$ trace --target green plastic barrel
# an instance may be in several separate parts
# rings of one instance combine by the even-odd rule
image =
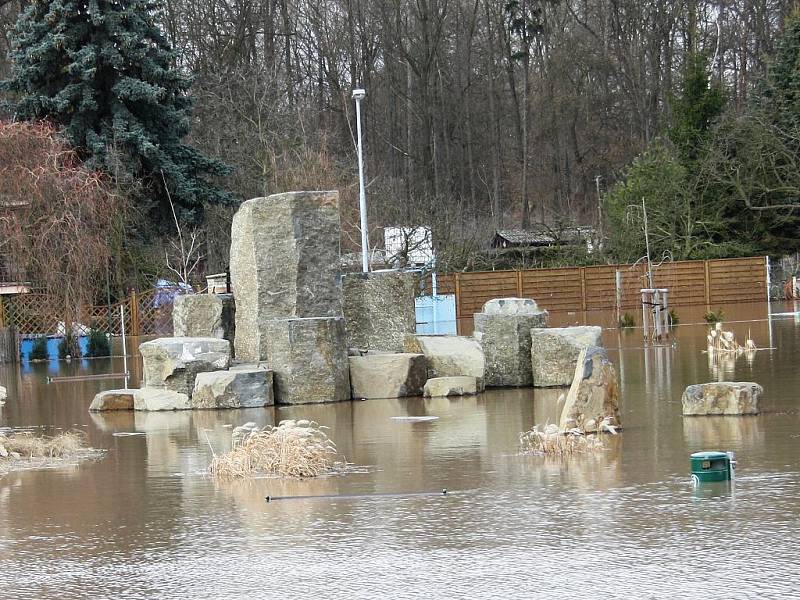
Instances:
[[[732,470],[731,457],[727,452],[713,451],[694,452],[691,456],[691,467],[692,477],[696,483],[728,481],[732,479]]]

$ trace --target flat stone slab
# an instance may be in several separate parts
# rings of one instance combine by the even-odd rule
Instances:
[[[474,395],[478,393],[478,383],[477,378],[466,376],[455,376],[451,377],[441,377],[429,379],[425,384],[424,389],[424,397],[430,397],[460,396],[469,395]]]
[[[531,299],[505,298],[491,300],[484,305],[484,312],[474,314],[475,339],[479,341],[484,352],[486,365],[485,386],[490,387],[518,387],[531,386],[533,382],[531,358],[531,329],[546,327],[548,312],[538,309],[535,301]]]
[[[235,336],[235,302],[232,294],[194,294],[190,295],[180,295],[175,298],[173,306],[173,328],[175,337],[205,337],[225,339],[234,344]]]
[[[428,378],[461,376],[476,377],[479,392],[483,390],[485,373],[485,356],[480,343],[473,337],[437,335],[407,335],[405,339],[405,351],[411,353],[420,353],[425,355],[427,363]]]
[[[682,395],[682,403],[683,415],[689,416],[700,415],[754,415],[759,413],[759,400],[763,390],[762,386],[753,382],[710,382],[712,383],[697,384],[688,386]]]
[[[138,411],[157,411],[186,410],[191,408],[188,395],[169,390],[145,387],[134,391],[134,409]]]
[[[353,398],[357,399],[384,398],[395,398],[422,395],[424,385],[427,379],[427,363],[423,354],[399,353],[386,354],[371,354],[349,357],[350,377]]]
[[[232,287],[236,298],[236,356],[242,360],[253,361],[266,359],[269,338],[267,322],[273,319],[327,317],[341,317],[342,311],[339,271],[341,229],[337,191],[302,191],[277,194],[244,202],[233,218],[231,230],[230,265]]]
[[[193,390],[197,373],[228,369],[231,357],[231,348],[229,340],[215,338],[172,337],[174,338],[161,338],[141,344],[139,348],[143,359],[144,387],[166,389],[190,396]]]
[[[89,408],[90,412],[125,410],[134,410],[134,389],[117,389],[115,390],[106,390],[96,394]]]
[[[602,345],[602,328],[595,326],[581,326],[577,327],[551,328],[536,328],[531,330],[531,345],[530,356],[532,371],[533,387],[565,387],[570,386],[574,378],[576,363],[581,350],[589,347]]]
[[[278,319],[265,322],[267,345],[267,362],[274,373],[275,383],[275,399],[278,404],[297,404],[331,402],[351,399],[351,393],[344,321],[341,317],[321,317],[317,318]]]
[[[269,406],[274,405],[273,384],[273,375],[272,371],[257,368],[247,370],[242,368],[234,370],[198,373],[195,382],[195,386],[190,403],[192,408],[199,409],[220,409],[251,408]]]
[[[404,348],[404,339],[406,334],[413,334],[416,330],[415,293],[416,289],[416,277],[413,273],[395,272],[383,272],[379,273],[357,273],[347,274],[342,278],[343,308],[348,340],[348,347],[365,349],[372,351],[402,352]]]
[[[5,387],[1,386],[0,387],[0,401],[2,401],[6,399],[7,397],[7,391]]]
[[[591,346],[580,351],[573,372],[573,382],[566,397],[559,424],[560,430],[576,428],[589,432],[604,430],[604,424],[615,429],[621,427],[619,404],[619,386],[615,368],[609,359],[603,347]]]

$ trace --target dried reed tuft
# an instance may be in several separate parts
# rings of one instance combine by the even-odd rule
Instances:
[[[250,429],[243,436],[240,431],[234,431],[234,445],[230,452],[214,457],[210,466],[210,473],[221,478],[239,478],[262,474],[301,478],[314,477],[334,470],[339,463],[336,462],[337,450],[335,445],[319,425],[312,421],[283,421],[278,426],[263,430]]]
[[[708,351],[721,354],[740,354],[745,352],[754,351],[758,348],[752,339],[749,330],[744,345],[740,345],[736,340],[733,332],[724,330],[722,322],[717,322],[707,335]]]
[[[573,429],[562,431],[555,424],[547,424],[541,430],[539,425],[535,425],[531,430],[520,433],[519,439],[522,452],[526,454],[553,456],[565,456],[605,450],[605,446],[599,434],[586,434],[578,429]]]
[[[38,437],[28,432],[20,432],[7,435],[0,434],[0,460],[24,458],[30,459],[43,458],[63,458],[71,456],[85,449],[86,438],[82,431],[69,431],[53,437]]]

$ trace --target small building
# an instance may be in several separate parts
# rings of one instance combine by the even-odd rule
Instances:
[[[559,229],[540,226],[528,230],[512,229],[497,230],[490,243],[492,248],[498,250],[534,248],[546,248],[560,246],[578,246],[585,245],[588,253],[593,251],[594,246],[595,228],[590,226],[572,226]]]

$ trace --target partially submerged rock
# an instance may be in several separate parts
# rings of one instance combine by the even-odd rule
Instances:
[[[172,310],[174,337],[204,337],[225,339],[233,344],[235,339],[235,302],[232,294],[192,294],[176,296]]]
[[[343,318],[315,318],[277,319],[266,322],[267,340],[267,361],[274,373],[275,381],[275,399],[278,404],[296,404],[330,402],[350,399],[351,395],[344,322]]]
[[[531,343],[530,356],[532,371],[533,387],[563,387],[570,386],[574,378],[576,363],[582,350],[589,347],[601,346],[602,328],[595,326],[582,326],[578,327],[550,328],[535,328],[531,330]]]
[[[134,394],[136,390],[130,389],[115,389],[113,390],[106,390],[96,394],[92,402],[89,407],[89,411],[94,412],[124,410],[134,410]]]
[[[545,327],[547,319],[547,312],[538,308],[534,300],[518,298],[504,298],[489,300],[483,307],[483,312],[474,314],[475,339],[479,341],[485,356],[485,386],[490,387],[514,387],[531,386],[533,382],[531,359],[531,329]]]
[[[274,319],[323,317],[341,317],[341,288],[338,272],[340,253],[340,222],[337,191],[313,191],[284,193],[249,200],[243,203],[233,219],[231,231],[230,265],[232,286],[236,297],[236,330],[235,353],[238,358],[249,361],[266,360],[269,337],[267,322]]]
[[[712,382],[710,383],[691,385],[687,387],[682,396],[683,415],[753,415],[759,413],[759,399],[764,390],[759,384],[751,382]]]
[[[413,273],[401,272],[380,272],[378,273],[348,273],[342,278],[344,316],[346,325],[348,346],[374,351],[403,352],[405,335],[416,331],[415,295],[416,277]]]
[[[565,430],[578,429],[584,432],[592,432],[600,430],[614,431],[621,426],[619,407],[619,391],[616,371],[603,348],[593,346],[580,351],[574,371],[574,377],[561,414],[559,429]]]
[[[7,391],[5,387],[1,386],[0,387],[0,403],[1,403],[7,399]]]
[[[478,393],[478,383],[476,377],[464,376],[453,376],[447,377],[430,378],[424,385],[424,397],[438,397],[455,396],[474,395]]]
[[[273,371],[255,368],[250,370],[240,369],[234,370],[199,373],[196,378],[194,391],[190,403],[193,409],[219,409],[250,408],[274,405],[273,386]]]
[[[230,363],[230,343],[225,339],[209,338],[173,337],[175,338],[161,338],[141,344],[139,348],[143,361],[144,387],[169,390],[190,396],[193,390],[197,373],[227,369]]]
[[[425,354],[429,378],[462,376],[473,377],[477,380],[477,387],[479,391],[483,391],[485,372],[485,358],[480,343],[472,337],[436,335],[407,335],[405,339],[405,352]]]
[[[427,378],[427,369],[425,357],[421,354],[399,353],[389,353],[385,354],[370,354],[349,357],[350,377],[353,398],[395,398],[421,395]]]
[[[134,409],[138,411],[156,411],[187,410],[192,408],[190,404],[188,395],[170,390],[146,387],[134,391]]]

